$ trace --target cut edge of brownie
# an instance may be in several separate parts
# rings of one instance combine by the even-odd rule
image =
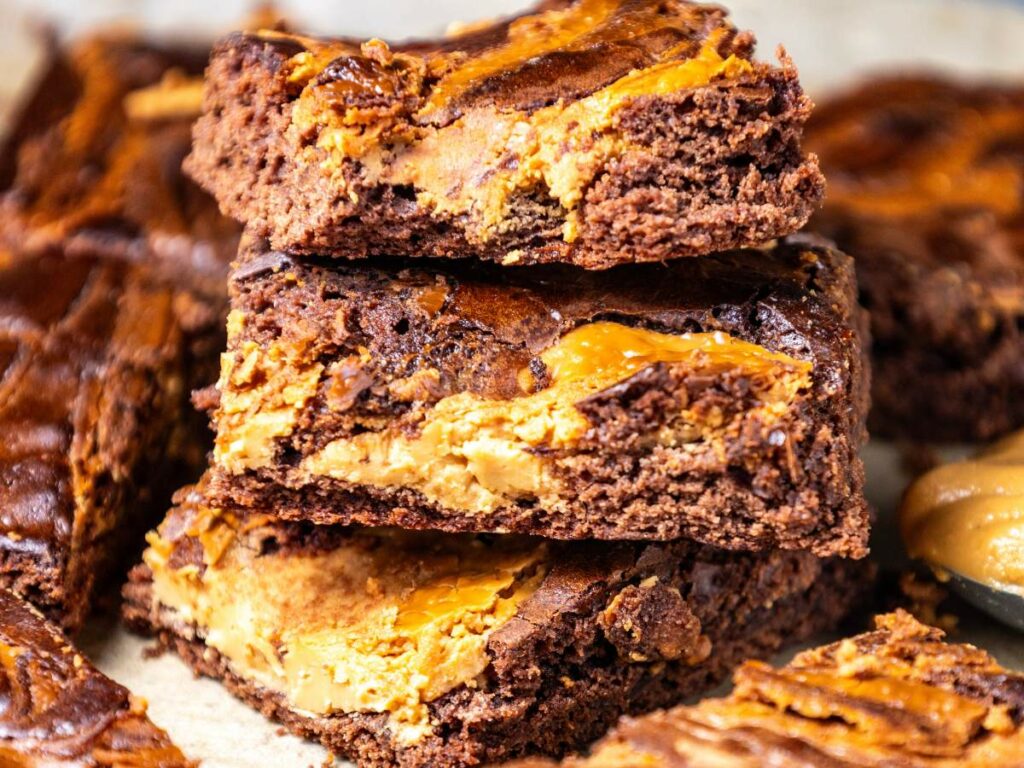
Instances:
[[[358,203],[342,196],[326,171],[295,161],[296,149],[287,138],[295,90],[277,74],[297,49],[292,41],[268,40],[249,35],[233,35],[216,45],[207,78],[204,114],[195,125],[193,150],[185,169],[219,200],[221,210],[269,238],[277,248],[303,254],[326,253],[349,258],[398,254],[449,257],[474,256],[507,264],[562,262],[599,270],[619,264],[701,255],[720,249],[756,245],[799,230],[823,196],[824,184],[815,158],[800,151],[802,128],[812,109],[790,60],[783,58],[780,68],[758,63],[751,74],[666,96],[638,98],[621,110],[616,123],[638,148],[605,165],[588,186],[572,214],[535,193],[519,193],[507,214],[508,226],[484,241],[469,236],[458,216],[432,213],[406,186],[363,183],[361,162],[347,159],[340,170]],[[562,230],[575,219],[576,238],[567,243]]]
[[[806,553],[730,554],[684,541],[669,545],[573,544],[560,549],[538,590],[519,606],[516,616],[497,628],[487,641],[488,665],[475,686],[460,685],[429,704],[431,729],[411,745],[393,734],[387,713],[338,713],[320,716],[295,711],[283,695],[235,672],[229,660],[204,642],[202,629],[178,617],[173,609],[156,602],[150,567],[136,566],[124,591],[123,615],[131,628],[157,637],[161,647],[178,652],[197,673],[222,680],[235,695],[301,735],[317,739],[334,752],[368,766],[472,766],[532,753],[557,755],[582,747],[605,731],[623,713],[637,713],[668,705],[712,687],[746,658],[763,658],[786,644],[834,627],[861,598],[872,571],[868,563],[837,559],[820,560]],[[283,547],[303,548],[301,532],[298,538],[285,534]],[[657,643],[671,632],[671,653]],[[285,530],[310,531],[287,523],[276,523]]]
[[[770,431],[752,410],[728,457],[700,458],[700,468],[673,447],[647,450],[635,439],[644,419],[678,406],[681,395],[723,409],[746,398],[745,379],[689,384],[668,366],[652,366],[581,404],[594,432],[583,447],[555,463],[559,452],[548,455],[567,486],[558,506],[522,497],[488,510],[466,511],[410,486],[377,486],[298,471],[297,462],[316,448],[312,433],[345,436],[351,407],[333,417],[326,395],[317,394],[293,436],[279,439],[272,464],[238,471],[215,459],[209,493],[218,506],[246,510],[271,509],[282,518],[425,529],[524,533],[558,538],[657,539],[688,537],[731,549],[780,547],[860,557],[866,554],[869,511],[863,496],[863,467],[858,455],[865,438],[869,370],[865,360],[866,316],[856,305],[856,287],[850,260],[814,239],[795,237],[778,246],[779,256],[762,256],[766,269],[798,269],[776,298],[760,281],[773,285],[771,278],[753,277],[720,303],[670,318],[668,310],[650,309],[651,318],[616,315],[609,299],[595,316],[550,302],[550,313],[569,325],[611,316],[624,322],[689,331],[724,331],[775,350],[816,359],[810,391],[775,427],[793,439],[772,442]],[[241,267],[234,284],[235,307],[260,328],[243,331],[228,350],[236,350],[243,339],[265,349],[278,334],[291,339],[301,324],[320,329],[317,311],[327,314],[322,330],[313,335],[329,349],[329,327],[346,300],[337,297],[347,283],[332,283],[351,267],[324,267],[283,257],[268,272]],[[387,357],[387,344],[407,355],[423,324],[413,293],[402,310],[358,322],[358,310],[347,313],[349,324],[372,324],[375,337],[365,342],[375,356]],[[508,363],[484,357],[510,344],[508,329],[489,330],[485,324],[478,333],[489,349],[475,358],[468,352],[449,366],[493,371]],[[362,377],[350,371],[373,407],[366,411],[379,420],[399,405],[373,391],[386,389],[391,379],[371,369]],[[701,264],[700,274],[724,268],[709,259],[672,264],[673,271]],[[379,301],[368,286],[359,303],[395,303],[387,290]],[[320,351],[325,370],[351,352]],[[575,272],[602,286],[617,274]],[[558,284],[566,275],[547,272],[537,285]],[[806,316],[787,317],[784,304],[791,299]],[[801,335],[810,351],[793,352],[791,336]],[[456,339],[463,350],[472,349],[472,329]],[[460,296],[459,278],[448,276],[451,295]],[[535,352],[514,353],[521,366]],[[654,277],[658,281],[685,279],[668,273]],[[641,269],[668,269],[650,266],[625,268],[631,276]],[[446,344],[433,337],[430,344],[445,350]],[[776,337],[767,329],[772,322],[779,325]],[[372,270],[384,282],[391,273]],[[817,262],[800,256],[812,252]]]

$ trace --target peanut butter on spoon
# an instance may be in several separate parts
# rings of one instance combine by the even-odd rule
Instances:
[[[1016,620],[1009,622],[1024,625],[1024,435],[1023,431],[1006,438],[971,459],[942,466],[921,477],[907,491],[900,513],[901,531],[910,555],[928,563],[941,578],[962,577],[994,590],[1014,596]]]

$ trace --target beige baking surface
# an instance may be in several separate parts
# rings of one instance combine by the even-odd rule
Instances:
[[[896,65],[936,65],[967,73],[1006,75],[1024,72],[1024,13],[1006,4],[985,4],[953,0],[724,0],[735,12],[740,23],[757,31],[763,55],[769,55],[777,42],[784,43],[802,70],[803,79],[813,93],[822,93],[865,72]],[[216,683],[196,680],[175,657],[144,658],[146,643],[109,622],[90,625],[81,643],[101,669],[149,700],[153,720],[168,729],[181,746],[208,768],[285,768],[321,765],[327,756],[323,750],[282,734],[277,727],[238,703]],[[523,4],[498,0],[454,0],[426,3],[416,0],[379,0],[373,4],[342,0],[311,0],[303,3],[280,3],[321,30],[393,36],[434,33],[442,24],[439,19],[471,19],[511,11]],[[0,14],[7,19],[23,19],[40,8],[73,15],[73,24],[80,29],[120,11],[132,11],[158,29],[194,27],[196,18],[205,19],[213,30],[223,29],[244,10],[243,0],[230,0],[210,6],[198,0],[171,3],[140,0],[83,3],[78,0],[0,0]],[[875,546],[881,560],[894,562],[900,549],[887,519],[905,483],[896,450],[884,445],[871,445],[867,451],[869,494],[882,513]],[[0,110],[8,103],[38,57],[25,28],[11,22],[0,29],[0,59],[9,75],[0,84]],[[1006,664],[1024,670],[1024,638],[976,617],[968,617],[957,639],[971,641],[992,651]]]

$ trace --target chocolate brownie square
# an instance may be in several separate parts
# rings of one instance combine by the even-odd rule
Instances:
[[[233,278],[228,350],[223,361],[214,420],[217,431],[210,494],[219,506],[270,512],[289,519],[463,532],[510,532],[561,538],[672,540],[683,536],[731,549],[808,549],[817,554],[865,555],[868,524],[859,451],[865,439],[868,386],[863,323],[850,259],[818,241],[797,238],[772,247],[595,272],[557,264],[515,269],[477,262],[392,260],[357,265],[283,255],[253,239]]]
[[[195,768],[163,731],[148,720],[145,703],[95,669],[67,640],[57,627],[47,622],[38,612],[6,590],[0,588],[0,686],[4,705],[0,709],[0,764],[12,768],[23,766],[88,766],[92,768],[123,768],[130,766],[161,768]]]
[[[232,692],[269,716],[362,766],[463,768],[533,753],[556,755],[579,748],[605,731],[620,715],[672,704],[710,688],[743,658],[768,656],[778,647],[834,625],[858,596],[868,571],[864,562],[818,558],[806,552],[730,553],[694,543],[559,542],[523,537],[320,526],[280,521],[265,509],[241,516],[212,507],[200,489],[186,490],[157,533],[125,589],[127,622],[179,653],[197,672],[223,681]]]
[[[792,663],[780,669],[749,661],[735,675],[735,689],[731,696],[623,722],[594,748],[590,758],[565,760],[563,768],[680,768],[706,766],[725,768],[760,768],[765,765],[827,767],[983,768],[1021,765],[1024,758],[1024,676],[1001,668],[991,656],[973,646],[943,642],[943,633],[901,612],[876,618],[877,630],[797,655]],[[517,768],[543,768],[545,761],[517,762]]]
[[[985,441],[1024,425],[1024,90],[1017,85],[956,82],[931,77],[872,80],[856,90],[836,97],[818,108],[808,127],[807,146],[818,153],[830,184],[824,211],[813,220],[812,228],[836,240],[855,259],[863,304],[871,313],[874,377],[871,431],[881,436],[920,441]]]
[[[88,613],[95,592],[131,554],[151,520],[174,490],[166,485],[193,477],[196,446],[202,442],[185,416],[190,407],[187,388],[189,336],[178,321],[181,292],[141,266],[124,260],[52,255],[7,256],[0,265],[0,473],[0,585],[14,590],[71,630],[77,628]]]
[[[799,230],[821,198],[823,183],[814,158],[801,151],[801,134],[811,108],[788,58],[779,67],[753,61],[754,37],[735,28],[722,8],[683,0],[551,0],[519,17],[440,40],[391,46],[381,41],[328,40],[269,32],[230,35],[215,46],[188,171],[217,198],[223,211],[250,226],[279,250],[350,257],[373,255],[477,257],[506,264],[561,262],[596,269],[632,262],[657,261],[761,243]]]

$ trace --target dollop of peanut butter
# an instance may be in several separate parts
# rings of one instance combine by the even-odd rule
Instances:
[[[332,548],[263,551],[260,517],[244,521],[207,507],[194,511],[186,536],[202,545],[202,565],[175,561],[175,531],[163,530],[150,534],[144,560],[153,572],[153,599],[185,623],[194,624],[207,645],[221,653],[235,673],[282,695],[298,710],[317,714],[366,712],[389,713],[392,729],[406,742],[413,742],[431,729],[428,704],[461,685],[473,685],[489,664],[486,648],[490,635],[517,614],[518,607],[535,592],[548,570],[547,545],[532,539],[512,537],[486,541],[470,536],[361,528]]]
[[[901,508],[900,519],[903,536],[911,556],[925,561],[941,575],[954,572],[990,586],[1024,593],[1024,430],[1007,438],[970,460],[948,464],[926,474],[909,488]]]

